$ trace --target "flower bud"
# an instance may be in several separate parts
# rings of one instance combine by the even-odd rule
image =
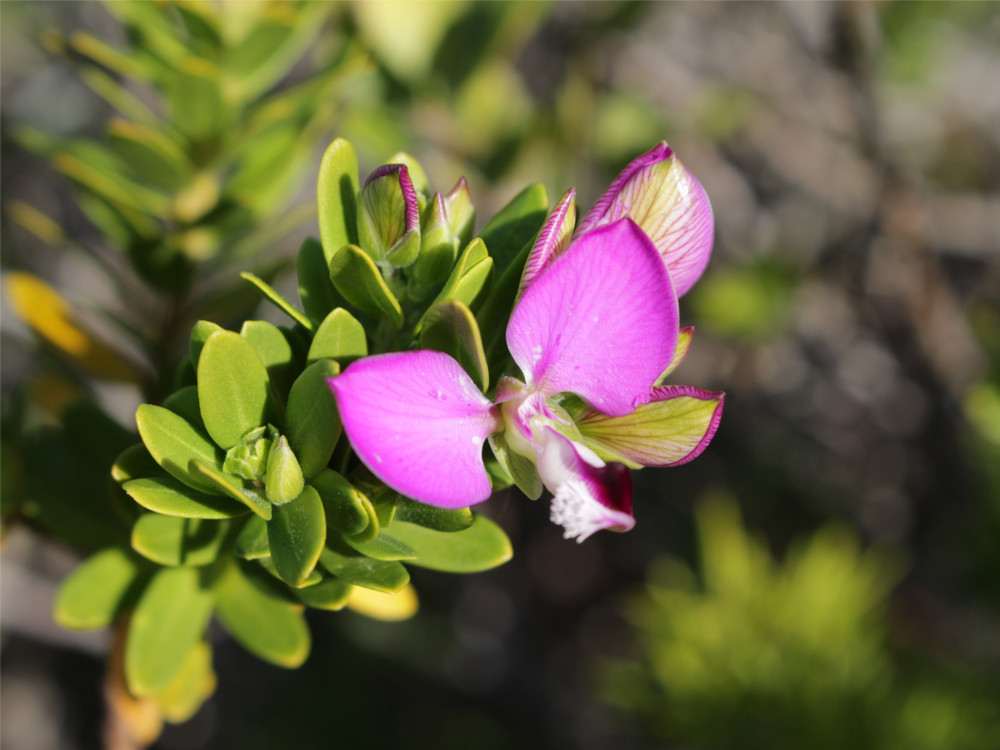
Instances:
[[[423,285],[430,285],[445,279],[453,266],[459,246],[459,240],[452,228],[446,210],[446,206],[443,196],[436,192],[426,208],[421,236],[421,249],[413,269],[416,280]]]
[[[269,454],[265,482],[266,495],[271,502],[277,505],[285,504],[296,498],[302,491],[304,487],[304,478],[299,464],[285,437],[281,436],[273,445]]]
[[[709,200],[698,180],[682,165],[670,147],[664,142],[635,160],[626,167],[580,224],[577,237],[628,215],[653,242],[667,266],[678,297],[683,294],[699,279],[708,262],[714,238],[713,214]]]
[[[465,246],[472,238],[474,228],[475,210],[465,177],[461,177],[451,191],[443,197],[445,211],[448,223],[453,233],[457,236],[459,246]]]
[[[361,190],[358,208],[358,230],[361,247],[377,262],[398,267],[407,266],[415,260],[420,249],[420,217],[418,197],[406,166],[401,164],[387,164],[375,170],[366,180]]]

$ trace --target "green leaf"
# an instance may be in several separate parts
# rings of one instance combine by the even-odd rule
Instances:
[[[304,485],[304,477],[300,466],[294,453],[289,446],[286,437],[281,436],[272,446],[268,459],[265,481],[266,497],[275,505],[283,505],[292,501],[302,493]]]
[[[108,548],[94,554],[74,570],[60,585],[55,598],[53,617],[60,626],[70,629],[96,629],[110,626],[129,605],[140,582],[140,567],[136,559],[126,550],[119,548]]]
[[[368,349],[364,326],[347,311],[340,307],[331,311],[319,325],[309,349],[307,361],[311,363],[324,358],[334,359],[343,366],[368,354]]]
[[[186,386],[175,391],[164,400],[163,407],[175,413],[200,430],[204,429],[198,398],[197,386]]]
[[[247,281],[257,288],[265,297],[269,301],[290,317],[309,331],[312,332],[315,327],[312,321],[298,310],[289,302],[262,279],[251,273],[244,272],[240,274],[241,278]]]
[[[437,303],[430,308],[425,315],[420,337],[420,344],[422,348],[440,351],[448,354],[458,361],[474,381],[485,391],[489,384],[488,369],[479,328],[472,313],[464,303],[456,299],[449,299]]]
[[[141,597],[130,621],[124,656],[125,675],[130,692],[139,697],[156,694],[164,689],[179,671],[187,655],[202,637],[212,611],[213,598],[210,589],[202,584],[201,569],[190,567],[163,568],[154,575]]]
[[[332,359],[322,359],[307,367],[293,385],[289,394],[286,412],[286,429],[288,441],[298,460],[303,476],[308,479],[326,467],[342,431],[342,427],[334,396],[326,381],[340,372],[340,366]]]
[[[388,529],[398,540],[410,546],[417,554],[410,564],[431,569],[450,572],[465,573],[484,571],[501,565],[512,557],[512,549],[509,539],[500,527],[485,517],[476,515],[473,524],[466,530],[448,533],[433,530],[402,521],[396,521]]]
[[[272,556],[257,558],[256,562],[277,581],[280,586],[287,590],[287,581],[284,580],[276,568]],[[322,574],[318,569],[314,569],[302,582],[293,588],[304,588],[319,584],[324,578]]]
[[[318,493],[324,506],[328,526],[345,534],[357,535],[365,531],[369,524],[369,516],[375,516],[375,512],[367,498],[349,483],[343,476],[327,468],[315,476],[309,482]]]
[[[320,554],[320,565],[330,573],[342,580],[355,585],[387,593],[393,593],[403,588],[409,581],[409,575],[405,567],[400,562],[375,560],[349,549],[345,551],[334,550],[328,547]]]
[[[167,566],[189,565],[194,566],[206,565],[216,560],[229,525],[225,522],[161,515],[157,513],[148,513],[140,516],[133,527],[131,541],[133,549],[151,561]]]
[[[193,325],[189,340],[189,352],[192,364],[196,367],[199,361],[200,355],[205,343],[212,334],[216,332],[226,330],[212,321],[200,320]]]
[[[460,531],[471,526],[474,519],[473,513],[469,508],[455,509],[442,509],[412,500],[401,496],[398,500],[396,510],[395,521],[402,521],[407,522],[443,532],[451,532]]]
[[[327,147],[320,165],[317,187],[318,219],[321,242],[328,266],[333,257],[347,244],[357,244],[358,238],[356,219],[357,215],[357,198],[359,185],[357,156],[353,146],[346,140],[337,138]]]
[[[243,323],[239,334],[253,346],[267,371],[270,382],[276,391],[283,396],[287,393],[298,371],[291,345],[281,330],[272,324],[264,321],[251,320]]]
[[[234,552],[237,556],[249,560],[254,560],[270,556],[267,524],[265,520],[259,516],[252,516],[243,527],[237,537],[234,544]]]
[[[328,578],[313,586],[296,589],[293,592],[296,598],[309,607],[331,611],[337,611],[343,608],[346,604],[353,586],[345,581],[334,578]]]
[[[221,467],[223,460],[223,453],[198,430],[180,416],[165,408],[144,403],[137,408],[136,421],[139,433],[148,452],[158,464],[170,474],[190,487],[208,492],[215,492],[214,486],[201,478],[191,476],[188,471],[190,460],[197,459],[209,465]]]
[[[120,484],[131,479],[153,476],[160,473],[159,466],[141,442],[126,449],[116,458],[111,470],[111,477]]]
[[[544,222],[548,211],[549,205],[546,189],[543,184],[535,184],[524,189],[517,195],[489,221],[479,234],[487,246],[496,265],[497,272],[503,274],[515,257],[527,242],[532,241]]]
[[[329,263],[323,251],[323,246],[314,237],[307,237],[302,243],[297,258],[297,273],[299,294],[303,309],[310,320],[317,324],[324,320],[330,312],[341,304],[341,298],[329,278]]]
[[[108,127],[109,143],[128,166],[135,177],[142,180],[148,180],[166,188],[175,189],[184,184],[190,179],[191,168],[186,155],[172,140],[155,129],[143,126],[121,119],[113,119]]]
[[[187,57],[177,69],[172,70],[165,80],[166,98],[170,121],[185,135],[195,141],[201,141],[221,131],[227,118],[227,109],[219,88],[220,79],[217,67],[207,60]]]
[[[201,493],[171,478],[146,478],[127,481],[122,485],[124,490],[140,505],[147,509],[161,514],[186,518],[219,519],[236,517],[246,513],[246,508],[231,499]]]
[[[281,578],[293,586],[301,585],[315,568],[326,539],[326,523],[323,505],[317,492],[311,487],[306,487],[296,499],[282,505],[275,505],[273,517],[268,525],[268,538],[272,561]]]
[[[332,259],[330,265],[330,276],[334,285],[346,300],[363,312],[377,316],[385,317],[392,321],[398,329],[402,326],[403,319],[400,304],[389,288],[373,260],[358,246],[351,244],[343,247]]]
[[[239,443],[246,432],[271,421],[272,409],[268,372],[252,345],[238,334],[228,331],[217,331],[208,338],[200,355],[197,368],[198,392],[202,415],[207,431],[220,447],[227,450]]]
[[[208,643],[200,640],[186,655],[177,672],[163,691],[156,694],[155,699],[166,720],[172,723],[182,723],[188,720],[196,713],[203,703],[214,691],[216,679],[212,666],[212,652]]]
[[[311,643],[308,627],[303,616],[294,606],[268,593],[264,588],[257,585],[243,571],[240,565],[230,565],[215,586],[217,614],[224,627],[243,647],[260,658],[282,667],[294,668],[302,664],[308,655]]]
[[[374,540],[366,542],[359,542],[353,537],[347,536],[343,537],[346,544],[357,551],[371,558],[384,561],[407,560],[412,560],[417,556],[412,547],[399,540],[380,532]]]
[[[271,504],[259,491],[244,487],[240,478],[222,472],[216,467],[195,459],[189,465],[189,471],[191,475],[205,480],[212,485],[214,489],[241,503],[248,508],[257,516],[266,521],[271,518]]]

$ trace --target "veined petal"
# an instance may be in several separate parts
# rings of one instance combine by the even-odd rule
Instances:
[[[632,513],[632,488],[631,477],[627,468],[617,463],[605,464],[588,449],[565,438],[550,427],[543,427],[535,438],[542,446],[538,461],[539,473],[545,485],[553,494],[549,519],[565,528],[564,537],[582,542],[598,530],[628,531],[636,524]]]
[[[588,214],[580,226],[580,234],[627,216],[631,217],[653,242],[668,268],[678,296],[685,294],[702,274],[708,262],[714,239],[714,220],[710,202],[701,184],[682,164],[666,144],[662,143],[657,148],[630,164]]]
[[[486,500],[492,490],[482,459],[482,447],[486,437],[501,428],[497,412],[455,360],[440,352],[422,350],[380,355],[357,360],[340,375],[327,380],[335,395],[344,429],[355,451],[364,464],[387,485],[405,495],[434,506],[446,508],[463,507]]]
[[[709,392],[687,386],[661,386],[653,389],[651,401],[625,416],[609,417],[593,409],[586,409],[575,421],[586,443],[603,454],[618,457],[624,461],[649,466],[672,466],[685,463],[697,457],[707,446],[716,432],[722,414],[724,394]]]
[[[533,281],[569,244],[575,224],[575,190],[570,188],[549,214],[537,237],[525,264],[515,302]]]
[[[507,329],[507,344],[514,359],[533,388],[549,396],[562,392],[574,392],[602,413],[621,416],[632,412],[636,406],[649,400],[651,386],[672,360],[678,338],[678,309],[669,274],[648,237],[628,217],[580,237],[531,284],[513,311]]]

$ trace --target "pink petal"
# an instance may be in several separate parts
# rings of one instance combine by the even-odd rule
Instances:
[[[539,473],[545,485],[553,494],[550,517],[553,522],[565,527],[564,537],[582,542],[598,530],[628,531],[636,524],[632,512],[632,486],[630,473],[627,468],[618,463],[605,464],[585,448],[560,435],[550,427],[545,427],[536,438],[543,445],[538,460]]]
[[[609,417],[591,409],[584,411],[575,421],[586,443],[606,456],[626,462],[648,466],[675,466],[692,460],[702,453],[716,432],[721,418],[725,394],[710,392],[687,386],[661,386],[653,389],[650,403],[640,406],[631,414],[618,417]]]
[[[624,219],[580,237],[532,283],[513,310],[507,330],[508,348],[530,385],[549,396],[562,392],[574,392],[604,414],[625,415],[649,399],[651,386],[672,360],[678,337],[678,309],[670,278],[649,238],[629,219]]]
[[[575,223],[575,191],[571,187],[550,213],[538,236],[526,261],[520,282],[517,298],[518,300],[525,290],[533,281],[568,245],[572,236]]]
[[[685,294],[702,274],[709,260],[714,239],[714,220],[710,202],[701,184],[681,163],[666,144],[662,143],[654,150],[634,161],[619,176],[581,223],[578,235],[629,215],[651,239],[668,267],[678,296]]]
[[[414,499],[443,508],[463,507],[486,500],[492,491],[482,458],[482,446],[487,436],[500,428],[497,412],[457,362],[446,354],[434,351],[411,351],[369,357],[355,361],[340,375],[327,380],[335,395],[344,429],[357,455],[372,472],[390,487]]]

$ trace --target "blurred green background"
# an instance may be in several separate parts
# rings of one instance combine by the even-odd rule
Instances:
[[[302,236],[316,233],[312,210],[317,159],[332,136],[345,136],[358,146],[364,171],[405,149],[443,186],[466,174],[481,222],[526,184],[542,180],[554,196],[575,185],[586,208],[630,159],[665,138],[706,188],[715,209],[717,237],[710,269],[681,304],[682,321],[696,326],[694,346],[672,381],[727,392],[723,424],[708,451],[691,465],[636,474],[636,530],[625,535],[600,534],[581,546],[563,540],[541,504],[504,492],[483,508],[511,533],[516,558],[496,571],[460,579],[422,571],[414,576],[423,609],[407,623],[374,623],[352,613],[311,613],[315,649],[305,667],[290,673],[256,662],[223,636],[216,643],[218,691],[190,723],[167,728],[155,748],[395,748],[991,748],[1000,747],[1000,121],[1000,12],[990,3],[487,3],[1,3],[3,271],[34,273],[58,291],[105,349],[72,359],[46,324],[12,313],[11,286],[5,286],[2,331],[4,533],[1,744],[7,749],[115,747],[101,695],[106,637],[62,632],[50,622],[51,592],[88,542],[85,481],[103,482],[102,457],[73,447],[122,440],[138,403],[170,388],[162,379],[194,320],[270,315],[236,277],[242,269],[294,286],[285,268]],[[137,158],[136,133],[124,120],[188,145],[188,172],[164,175]],[[67,446],[68,463],[55,467],[38,458],[40,447]],[[86,416],[62,408],[83,395]]]

